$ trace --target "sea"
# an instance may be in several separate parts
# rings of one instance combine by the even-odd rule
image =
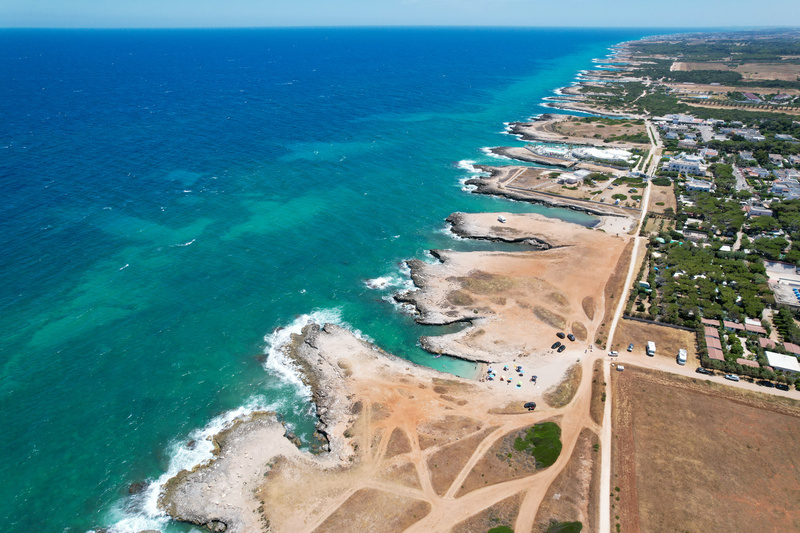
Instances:
[[[534,212],[590,226],[595,220],[586,214],[471,194],[464,181],[476,173],[475,164],[508,164],[486,152],[487,147],[520,143],[504,126],[549,111],[542,103],[617,43],[648,35],[645,29],[317,28],[313,29],[159,30],[0,30],[0,424],[3,434],[0,467],[0,515],[6,532],[136,532],[150,528],[169,533],[201,530],[169,521],[156,507],[159,489],[170,476],[211,457],[208,437],[236,417],[257,409],[272,409],[308,446],[313,442],[314,412],[309,393],[278,348],[310,320],[336,323],[408,360],[462,376],[474,375],[475,364],[425,353],[418,345],[420,335],[448,332],[454,328],[417,325],[410,311],[392,302],[392,293],[412,288],[404,260],[433,261],[429,249],[484,250],[503,246],[453,238],[444,220],[452,211]]]

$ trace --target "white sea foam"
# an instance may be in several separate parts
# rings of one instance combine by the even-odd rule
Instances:
[[[497,154],[491,151],[491,147],[482,147],[481,146],[480,151],[486,155],[493,158],[505,160],[511,160],[513,159],[509,157],[504,155]]]
[[[452,224],[448,222],[437,231],[437,232],[441,234],[445,235],[455,240],[463,241],[468,240],[458,235],[452,231]]]
[[[393,285],[394,280],[392,276],[383,276],[373,279],[365,280],[364,283],[368,288],[373,289],[384,289],[388,287]]]
[[[216,417],[203,427],[193,430],[186,438],[172,443],[169,448],[170,463],[167,469],[158,479],[151,481],[141,493],[120,501],[110,514],[114,524],[108,530],[112,533],[137,533],[144,530],[163,530],[169,524],[169,517],[158,508],[158,500],[166,483],[181,471],[189,469],[208,461],[213,457],[213,444],[210,438],[228,427],[235,421],[257,411],[283,411],[286,407],[283,402],[268,404],[263,397],[255,397],[239,408],[224,413]],[[302,328],[309,323],[333,323],[350,330],[356,336],[366,341],[373,341],[343,321],[340,308],[318,310],[300,316],[285,328],[279,328],[265,337],[266,345],[264,352],[267,356],[264,368],[292,386],[301,398],[310,398],[311,391],[302,381],[298,370],[292,361],[285,355],[284,348],[290,342],[292,333],[301,333]],[[291,402],[297,406],[304,406],[305,402]],[[193,441],[193,447],[187,446],[189,441]]]
[[[158,500],[166,483],[181,471],[191,469],[212,459],[214,446],[211,437],[219,433],[228,427],[236,420],[247,416],[256,411],[274,411],[280,408],[279,404],[266,404],[263,398],[257,397],[240,407],[224,413],[214,418],[204,427],[193,430],[185,440],[173,442],[170,448],[170,462],[167,470],[157,480],[150,482],[142,492],[118,504],[111,514],[116,522],[108,529],[112,533],[135,533],[145,530],[163,530],[169,522],[169,517],[158,508]],[[193,440],[193,447],[187,446]]]
[[[413,289],[413,283],[410,279],[410,270],[405,271],[401,270],[399,273],[391,274],[368,280],[364,282],[367,287],[372,289],[379,290],[391,289],[393,293],[399,290],[408,290]],[[405,269],[409,268],[403,262]]]
[[[269,371],[284,381],[296,387],[300,394],[310,398],[311,394],[310,388],[303,383],[299,370],[295,363],[286,355],[285,348],[290,344],[293,334],[301,334],[302,328],[311,323],[316,323],[322,325],[326,323],[333,323],[351,330],[355,334],[362,337],[361,333],[347,325],[342,319],[340,308],[314,310],[309,314],[304,314],[298,317],[289,325],[275,330],[264,337],[266,344],[264,352],[267,356],[264,366]]]
[[[407,315],[416,315],[417,313],[415,306],[411,304],[404,302],[399,302],[394,299],[393,295],[384,295],[381,299],[391,304],[400,312]]]

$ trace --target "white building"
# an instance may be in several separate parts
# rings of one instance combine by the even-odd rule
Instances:
[[[664,170],[686,174],[700,175],[701,176],[705,175],[706,166],[703,163],[702,157],[698,156],[689,155],[682,153],[676,158],[672,158],[663,166]]]
[[[765,351],[765,353],[769,366],[776,370],[780,370],[789,373],[800,373],[800,364],[796,356],[785,355],[769,351]]]
[[[689,179],[685,183],[687,191],[711,192],[713,185],[710,181]]]

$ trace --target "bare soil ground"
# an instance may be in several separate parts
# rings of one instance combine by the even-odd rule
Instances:
[[[666,86],[675,89],[691,89],[700,92],[711,92],[724,94],[728,92],[741,92],[743,87],[727,86],[716,86],[704,84],[668,84]],[[785,94],[795,95],[800,94],[800,90],[796,89],[783,88],[753,87],[747,87],[746,92],[751,92],[755,94],[774,94],[778,92]]]
[[[584,531],[598,531],[598,511],[597,507],[599,484],[599,436],[586,427],[580,434],[569,462],[549,488],[537,514],[535,532],[546,533],[551,521],[564,522],[582,522]]]
[[[360,340],[341,328],[330,326],[295,339],[295,345],[313,348],[320,358],[305,356],[340,376],[335,389],[320,389],[315,394],[336,394],[345,404],[325,403],[333,409],[342,409],[341,422],[330,420],[332,451],[317,456],[297,450],[288,440],[272,414],[243,421],[220,438],[219,458],[189,474],[186,489],[199,491],[197,501],[201,511],[218,499],[219,513],[201,514],[189,521],[214,527],[224,524],[237,533],[262,530],[343,532],[380,531],[486,531],[479,528],[506,524],[518,531],[531,531],[541,502],[551,484],[569,463],[575,448],[585,456],[584,428],[597,429],[589,416],[590,358],[584,359],[581,379],[570,404],[560,409],[546,407],[541,388],[524,391],[495,382],[480,382],[448,377],[391,356]],[[539,468],[530,453],[514,450],[514,443],[531,425],[550,420],[560,425],[563,449],[551,467]],[[584,501],[583,491],[574,496],[565,492],[585,486],[571,482],[558,489],[565,501]],[[540,403],[535,412],[521,409],[522,400]],[[562,480],[573,479],[575,460]],[[243,516],[235,524],[229,518]]]
[[[471,436],[457,441],[442,448],[428,457],[428,469],[431,474],[431,483],[436,493],[443,496],[461,471],[464,465],[474,452],[475,448],[497,427],[490,427]]]
[[[645,230],[646,234],[658,234],[662,230],[668,230],[674,227],[674,220],[650,216],[652,217],[648,217],[647,221],[645,225]],[[652,203],[649,205],[653,205]]]
[[[723,63],[703,62],[674,62],[669,70],[674,71],[685,71],[708,70],[718,70],[727,71],[731,70],[728,66]]]
[[[537,471],[535,460],[529,455],[516,452],[513,446],[516,438],[525,436],[525,429],[511,432],[498,439],[476,464],[458,489],[456,495],[460,497],[477,489],[497,484],[510,479],[514,479],[533,474]]]
[[[562,407],[568,404],[574,397],[581,382],[582,374],[582,366],[576,363],[568,368],[561,382],[553,386],[544,393],[544,398],[548,405],[552,407]]]
[[[611,275],[608,279],[604,287],[603,302],[604,300],[604,310],[602,322],[595,335],[598,347],[604,347],[619,299],[628,297],[625,288],[625,283],[628,269],[632,254],[634,240],[629,240],[622,253],[619,257],[616,265]]]
[[[602,360],[596,360],[592,369],[592,382],[591,393],[590,414],[591,418],[598,426],[602,425],[603,413],[605,406],[605,391],[606,383],[604,379],[604,375],[602,365]]]
[[[795,459],[795,443],[800,436],[800,408],[794,403],[764,394],[713,386],[709,382],[628,366],[623,373],[615,372],[611,382],[614,388],[614,443],[612,483],[614,492],[612,518],[618,515],[622,531],[647,531],[676,532],[691,531],[780,532],[800,529],[800,509],[797,505],[797,496],[800,491],[800,467]]]
[[[645,134],[645,127],[630,120],[616,120],[613,125],[603,123],[599,121],[585,121],[579,118],[570,117],[569,119],[552,124],[551,131],[571,137],[577,138],[596,139],[598,138],[603,140],[622,135],[628,135]]]
[[[696,345],[696,333],[659,325],[650,324],[626,319],[621,319],[618,324],[611,350],[625,351],[629,343],[634,342],[633,356],[649,357],[645,353],[647,341],[653,341],[656,345],[656,354],[654,358],[668,360],[677,365],[676,359],[678,350],[682,348],[687,350],[687,368],[694,368],[699,366],[699,358]]]
[[[478,514],[456,525],[451,531],[451,533],[484,533],[493,528],[501,526],[513,527],[522,501],[522,494],[517,494],[498,503]]]
[[[786,63],[747,63],[737,67],[735,71],[741,73],[745,80],[773,80],[796,81],[800,75],[800,64]],[[779,92],[775,90],[772,92]]]
[[[373,489],[360,489],[351,496],[314,531],[318,533],[339,533],[343,531],[402,531],[429,513],[431,508],[429,503]],[[370,509],[370,513],[365,513],[363,509]]]
[[[746,111],[751,111],[755,110],[759,112],[787,114],[792,115],[800,115],[800,111],[797,107],[775,106],[761,106],[757,108],[740,105],[729,105],[725,103],[718,105],[709,105],[698,102],[683,101],[683,103],[691,107],[701,107],[714,109],[715,108],[734,109]]]
[[[623,282],[629,254],[621,259],[630,239],[535,215],[518,215],[507,213],[505,224],[499,224],[495,215],[460,214],[462,233],[472,236],[514,235],[518,238],[534,238],[554,247],[547,250],[531,252],[436,252],[443,263],[432,265],[418,262],[411,264],[413,278],[424,286],[410,296],[420,312],[419,322],[434,324],[479,319],[474,326],[453,334],[422,338],[422,345],[430,351],[490,362],[509,362],[514,358],[553,355],[552,344],[558,331],[571,331],[587,339],[586,343],[569,343],[568,349],[583,351],[593,338],[600,318],[596,315],[590,321],[583,308],[584,298],[591,297],[594,302],[605,302],[609,296],[621,297],[616,284]],[[612,277],[611,294],[604,294],[603,289],[608,278]]]
[[[674,189],[670,186],[659,186],[652,184],[651,189],[648,210],[657,213],[664,213],[667,208],[672,208],[673,212],[677,209],[677,201],[674,193]],[[657,205],[662,202],[665,205]]]

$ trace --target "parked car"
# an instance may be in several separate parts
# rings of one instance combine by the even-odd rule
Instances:
[[[558,338],[563,339],[564,339],[566,335],[562,332],[559,332],[556,334]]]
[[[757,385],[763,386],[769,388],[774,388],[775,386],[775,384],[770,381],[766,380],[761,380],[755,383],[759,384]]]
[[[574,342],[575,340],[575,336],[571,333],[567,335],[567,337],[569,340]]]
[[[562,352],[566,349],[566,345],[562,345],[556,350],[560,353]]]
[[[611,357],[616,357],[620,354],[616,351],[610,351],[608,355]]]
[[[739,376],[731,374],[726,374],[724,377],[725,379],[736,382],[739,382],[740,380]]]
[[[775,385],[775,387],[776,389],[784,391],[789,391],[789,386],[786,384],[782,383],[779,383]]]
[[[529,410],[529,411],[533,411],[536,407],[536,403],[534,402],[526,402],[523,407]]]
[[[629,352],[632,352],[634,347],[634,343],[630,343],[627,348],[628,353]]]
[[[707,369],[702,367],[698,367],[696,370],[696,373],[712,376],[714,375],[713,371]]]
[[[551,345],[551,349],[557,349],[561,346],[561,342],[558,341]]]

